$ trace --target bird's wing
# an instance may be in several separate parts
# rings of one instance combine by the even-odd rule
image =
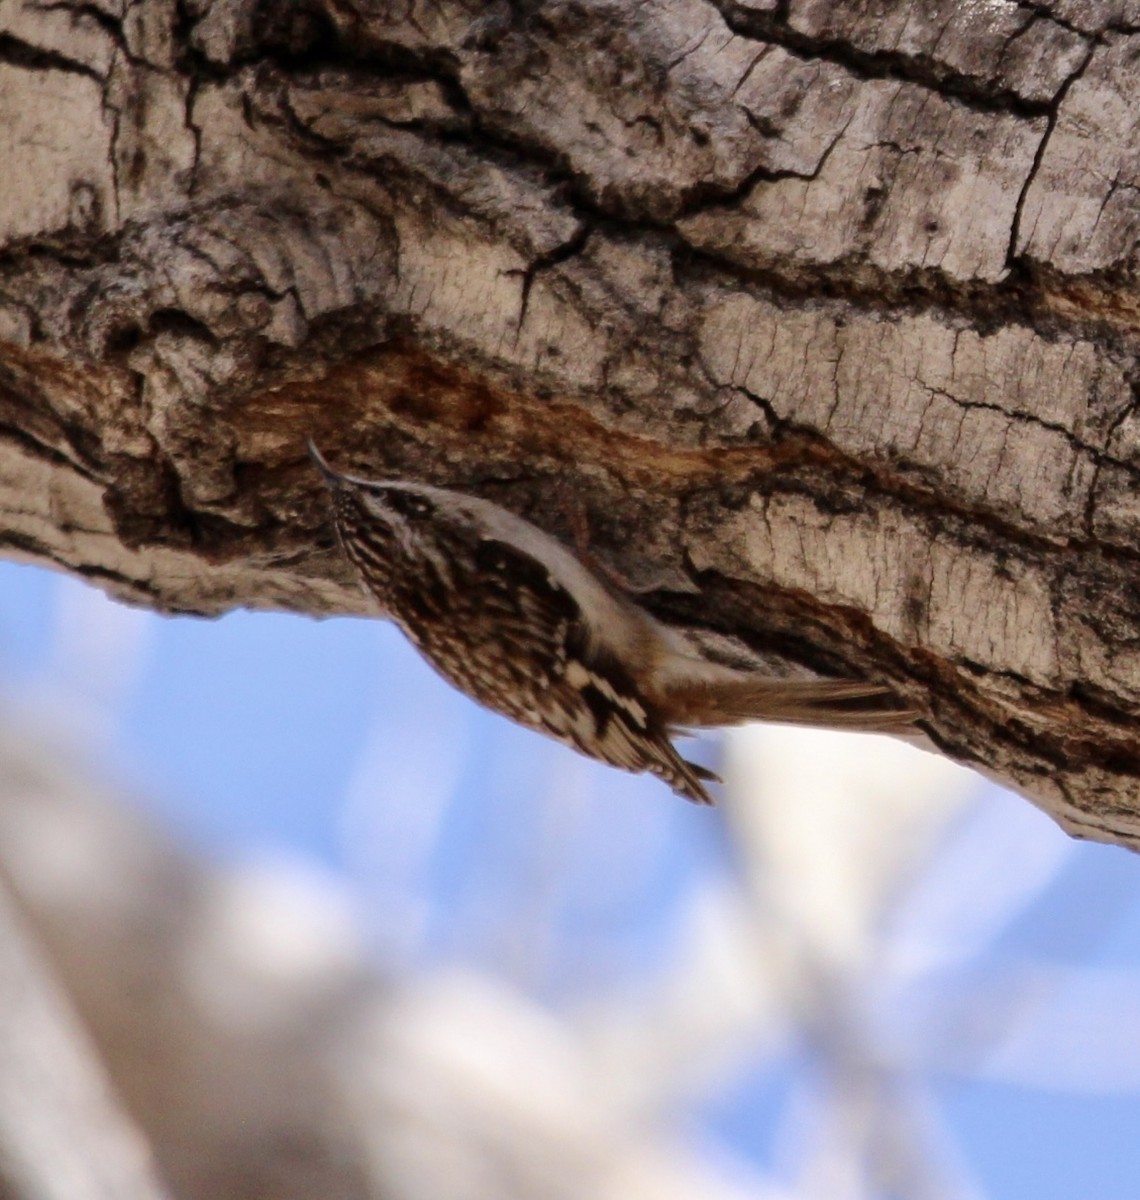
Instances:
[[[528,662],[543,675],[538,690],[538,724],[548,733],[589,755],[630,771],[649,771],[695,802],[712,803],[703,781],[717,777],[680,757],[663,722],[642,697],[636,683],[615,654],[606,653],[604,632],[589,627],[577,599],[541,562],[511,543],[486,537],[477,551],[485,572],[485,615],[503,642],[505,658],[526,670]]]

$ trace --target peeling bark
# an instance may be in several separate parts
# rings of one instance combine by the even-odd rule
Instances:
[[[881,677],[929,713],[929,736],[944,751],[1024,791],[1076,835],[1140,845],[1140,639],[1136,248],[1140,230],[1140,4],[1067,0],[969,5],[819,0],[584,0],[527,6],[182,0],[42,4],[8,0],[0,23],[0,542],[9,553],[58,564],[137,604],[210,615],[241,604],[319,613],[367,611],[332,541],[319,482],[303,455],[308,434],[341,466],[418,477],[485,494],[565,536],[567,498],[586,507],[596,550],[632,579],[657,583],[645,602],[661,616],[733,634],[790,668]]]

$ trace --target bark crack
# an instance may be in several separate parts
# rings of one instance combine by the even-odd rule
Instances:
[[[1063,82],[1046,113],[1046,128],[1035,150],[1033,160],[1024,180],[1015,205],[1006,257],[1006,267],[1012,269],[1019,259],[1017,249],[1021,234],[1021,222],[1028,193],[1040,170],[1048,144],[1055,129],[1064,100],[1071,88],[1087,69],[1095,51],[1095,45],[1090,44],[1082,62]]]
[[[746,198],[758,182],[773,182],[785,179],[799,179],[810,182],[818,179],[836,147],[843,138],[850,124],[850,117],[839,129],[823,150],[813,170],[807,172],[790,169],[773,169],[761,165],[749,172],[736,185],[697,184],[682,193],[677,213],[669,224],[674,228],[676,222],[700,213],[722,208],[732,208],[737,201]],[[746,110],[746,115],[753,127],[760,129],[753,115]]]
[[[26,0],[28,9],[41,12],[65,12],[72,21],[78,16],[85,17],[95,23],[116,42],[120,42],[122,35],[122,25],[120,20],[96,4],[79,2],[73,3],[66,0]]]
[[[914,381],[932,396],[941,397],[963,410],[983,410],[998,413],[1012,424],[1020,423],[1057,433],[1063,437],[1075,451],[1098,463],[1120,467],[1140,479],[1140,468],[1125,460],[1115,458],[1107,451],[1106,446],[1097,446],[1082,439],[1065,425],[1050,421],[1030,413],[1004,407],[998,404],[982,401],[964,399],[940,388],[932,386],[916,376]]]
[[[8,33],[0,33],[0,62],[34,71],[58,71],[90,78],[101,84],[105,83],[105,77],[87,63],[68,57],[59,51],[38,47]]]
[[[534,257],[524,270],[518,272],[522,277],[519,311],[516,327],[516,335],[522,330],[528,311],[530,294],[536,277],[539,273],[565,262],[580,254],[587,242],[592,231],[591,225],[583,219],[574,234],[563,243],[549,251]]]
[[[1017,7],[1029,12],[1035,16],[1081,37],[1089,37],[1088,33],[1054,11],[1048,4],[1040,3],[1035,0],[1015,0]]]
[[[1064,535],[1050,536],[1030,529],[981,504],[972,504],[943,490],[907,477],[889,463],[851,456],[813,426],[807,426],[780,415],[770,401],[739,384],[733,384],[760,408],[772,425],[773,462],[743,484],[750,489],[801,492],[817,503],[823,500],[828,487],[853,487],[868,498],[879,498],[902,505],[917,516],[929,517],[945,529],[948,517],[979,533],[983,530],[1007,553],[1016,546],[1031,555],[1060,561],[1094,551],[1109,560],[1140,563],[1140,547],[1104,541],[1083,540]],[[944,396],[963,409],[974,407],[992,409],[1009,418],[1009,412],[997,406],[961,401],[935,388],[928,391]],[[809,481],[814,476],[818,485],[813,489],[791,473],[797,467]],[[1127,467],[1134,474],[1140,477],[1140,468]]]
[[[739,36],[775,45],[806,61],[824,61],[842,67],[859,79],[896,79],[912,83],[954,99],[966,106],[984,112],[1007,112],[1020,117],[1032,118],[1048,115],[1050,103],[1024,97],[1011,88],[988,84],[980,77],[957,71],[927,55],[911,55],[896,51],[864,50],[840,38],[812,37],[790,28],[783,13],[765,13],[746,8],[734,0],[708,0],[717,8],[728,27]]]

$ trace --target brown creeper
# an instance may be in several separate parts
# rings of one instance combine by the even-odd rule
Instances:
[[[310,440],[309,449],[330,490],[338,537],[368,590],[442,676],[479,703],[604,762],[634,772],[650,771],[692,801],[712,803],[704,783],[717,776],[680,756],[670,739],[686,728],[722,726],[760,720],[860,730],[901,731],[918,715],[898,708],[859,708],[856,702],[891,696],[883,686],[849,681],[787,681],[706,661],[681,635],[608,586],[551,536],[492,502],[442,488],[399,480],[370,481],[333,471]]]

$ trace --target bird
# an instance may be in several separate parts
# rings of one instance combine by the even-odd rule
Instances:
[[[404,479],[371,480],[336,471],[309,438],[308,451],[331,495],[331,509],[339,542],[382,615],[392,619],[441,676],[481,705],[614,767],[654,775],[680,795],[701,805],[714,802],[707,785],[720,781],[713,772],[682,757],[672,740],[692,730],[767,721],[840,729],[903,733],[918,716],[881,684],[848,680],[786,680],[708,660],[683,632],[662,622],[538,526],[484,498]]]

